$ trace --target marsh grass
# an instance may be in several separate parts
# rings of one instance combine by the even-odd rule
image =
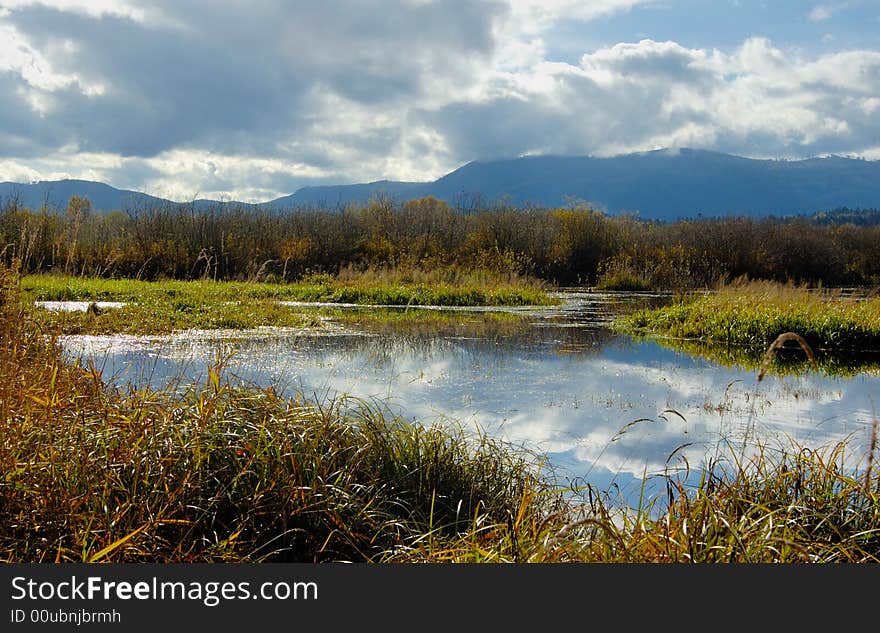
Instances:
[[[260,327],[321,328],[326,324],[318,315],[290,308],[273,301],[261,300],[245,300],[234,303],[205,303],[183,300],[163,303],[132,303],[119,308],[111,308],[82,311],[51,311],[37,307],[28,308],[31,318],[46,328],[58,328],[60,334],[71,335],[125,334],[140,335],[166,334],[174,331],[189,330],[229,329],[242,330]]]
[[[407,336],[489,338],[510,337],[528,335],[532,321],[528,316],[519,313],[499,311],[471,312],[391,308],[340,309],[328,308],[315,308],[313,313],[306,309],[304,313],[331,319],[336,323],[374,334],[386,334],[396,336]]]
[[[481,434],[466,433],[453,424],[417,424],[389,414],[379,404],[342,397],[328,403],[279,396],[270,388],[236,387],[224,379],[222,358],[209,368],[206,379],[176,392],[107,387],[97,367],[64,361],[55,342],[56,331],[33,320],[19,297],[17,279],[0,269],[0,559],[5,562],[267,562],[272,561],[455,562],[877,562],[880,557],[880,477],[871,454],[862,472],[848,467],[843,443],[824,452],[797,447],[781,451],[760,450],[746,461],[732,454],[702,467],[698,485],[675,469],[664,475],[666,494],[644,499],[635,509],[615,506],[611,495],[587,485],[575,490],[559,484],[540,456]]]
[[[34,561],[283,561],[372,560],[406,545],[432,531],[439,538],[467,530],[473,521],[492,523],[505,520],[505,510],[518,501],[524,489],[538,485],[529,464],[508,456],[486,438],[474,443],[446,430],[419,427],[359,405],[350,410],[344,401],[321,407],[295,402],[280,402],[269,393],[239,391],[221,385],[191,390],[169,405],[161,395],[139,393],[113,399],[70,420],[56,415],[54,427],[18,429],[24,436],[12,458],[17,467],[4,482],[4,527],[0,548],[7,559]],[[40,447],[44,459],[36,459],[18,451]]]
[[[547,294],[547,285],[535,279],[516,275],[477,270],[440,269],[434,271],[383,269],[368,269],[361,271],[343,268],[337,276],[326,274],[307,275],[297,282],[279,283],[196,280],[192,281],[167,280],[152,282],[129,279],[112,279],[50,275],[29,275],[21,279],[22,292],[33,300],[110,301],[155,303],[168,300],[182,302],[194,300],[214,304],[246,300],[273,300],[390,305],[484,306],[489,305],[550,305],[558,302]]]
[[[819,450],[796,446],[772,448],[763,443],[747,461],[718,461],[710,465],[695,492],[684,495],[682,489],[670,489],[671,502],[659,543],[668,548],[671,559],[699,562],[880,562],[880,490],[877,476],[868,469],[862,474],[848,465],[846,442]]]
[[[601,275],[596,284],[596,289],[600,290],[615,291],[645,291],[653,289],[653,287],[649,280],[638,274],[633,272],[624,270]]]
[[[341,321],[372,323],[383,320],[442,324],[451,320],[445,315],[423,313],[411,306],[438,305],[446,306],[523,305],[545,305],[553,301],[540,285],[487,273],[438,273],[433,277],[426,273],[418,275],[367,270],[359,278],[350,270],[338,279],[327,275],[314,275],[297,284],[279,284],[251,282],[181,281],[170,280],[161,282],[57,276],[26,276],[20,279],[21,296],[29,301],[117,301],[126,304],[119,308],[58,312],[36,307],[28,311],[44,327],[60,326],[62,334],[164,334],[175,330],[198,329],[248,329],[258,327],[321,327],[331,314]],[[301,306],[283,305],[282,301],[343,303],[370,304],[399,305],[401,309],[372,309],[355,313]],[[487,323],[514,320],[503,316],[482,315],[469,318],[473,322]]]
[[[721,288],[718,292],[683,295],[671,305],[659,308],[639,311],[620,319],[614,326],[620,331],[699,341],[712,344],[735,345],[763,351],[784,333],[792,332],[802,337],[815,352],[824,350],[869,352],[880,350],[880,298],[870,296],[856,297],[846,296],[837,291],[817,290],[795,285],[766,282],[741,282]]]
[[[553,305],[559,302],[547,294],[548,284],[533,278],[507,272],[497,272],[481,269],[462,269],[455,267],[440,267],[433,269],[407,268],[368,268],[363,270],[350,267],[341,269],[335,277],[327,274],[307,275],[284,291],[292,301],[411,306],[502,306]]]
[[[320,327],[325,320],[321,311],[311,307],[284,305],[282,301],[370,304],[400,306],[404,312],[378,309],[370,316],[353,317],[350,313],[346,319],[373,322],[382,317],[399,321],[443,320],[442,316],[419,315],[412,306],[546,305],[555,302],[538,283],[508,275],[473,272],[404,273],[367,270],[359,276],[349,270],[338,278],[327,275],[311,276],[296,284],[278,284],[257,282],[173,281],[154,282],[61,276],[26,276],[20,279],[21,296],[30,301],[114,301],[126,304],[121,307],[84,311],[52,312],[39,307],[31,309],[32,317],[46,327],[58,324],[63,334],[158,334],[187,329],[246,329],[264,326],[287,327]],[[331,307],[323,312],[343,315]],[[489,316],[470,320],[492,321]]]

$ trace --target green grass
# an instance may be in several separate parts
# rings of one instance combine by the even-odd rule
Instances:
[[[577,495],[560,485],[544,465],[543,457],[479,434],[466,433],[452,423],[411,422],[384,412],[381,406],[345,398],[320,404],[301,397],[281,398],[272,389],[238,388],[223,379],[222,362],[210,367],[206,381],[177,392],[106,388],[97,368],[65,362],[54,340],[56,331],[32,320],[18,295],[17,283],[7,271],[0,274],[0,562],[325,562],[880,562],[880,469],[875,468],[878,422],[869,452],[858,470],[848,467],[845,444],[819,449],[760,450],[745,462],[733,455],[706,465],[696,486],[674,471],[666,475],[667,492],[630,509],[613,505],[612,494],[587,487]]]
[[[367,271],[363,273],[346,272],[338,277],[327,275],[312,275],[299,282],[287,284],[252,282],[179,281],[175,280],[152,282],[124,279],[109,279],[43,275],[22,277],[20,286],[26,297],[38,300],[104,301],[143,302],[175,301],[183,303],[190,301],[215,304],[231,301],[255,300],[273,300],[391,305],[486,306],[552,305],[558,302],[548,295],[543,284],[534,280],[474,272],[470,274],[407,274],[391,271],[386,273]]]
[[[638,311],[615,322],[616,330],[631,333],[701,341],[705,343],[743,346],[756,350],[766,349],[782,333],[793,332],[803,337],[812,349],[838,351],[880,351],[880,297],[867,297],[857,300],[832,292],[813,291],[802,287],[765,282],[731,285],[714,293],[682,296],[670,306]]]
[[[116,301],[125,303],[125,307],[86,312],[50,312],[41,308],[32,309],[33,317],[45,325],[60,324],[63,334],[102,334],[107,333],[156,334],[185,329],[244,329],[262,326],[293,327],[319,327],[322,323],[321,312],[305,307],[280,305],[278,301],[289,301],[370,304],[409,306],[433,305],[452,306],[515,305],[543,305],[554,302],[543,289],[524,282],[518,286],[509,279],[495,279],[499,285],[491,286],[492,277],[437,278],[435,286],[426,285],[428,279],[385,276],[365,273],[360,280],[349,273],[340,279],[324,276],[313,277],[297,284],[285,284],[170,280],[158,282],[58,276],[26,276],[20,279],[21,295],[28,301]],[[425,318],[416,315],[416,310],[407,311],[401,316],[392,310],[376,312],[370,319],[383,315],[388,319],[413,320]],[[439,321],[444,317],[429,317]]]
[[[441,337],[446,336],[459,336],[489,338],[495,338],[505,336],[519,336],[528,334],[532,326],[532,321],[528,316],[514,312],[496,311],[451,311],[397,308],[344,308],[323,307],[304,309],[304,313],[316,315],[342,325],[377,334]]]
[[[622,291],[626,291],[635,292],[653,290],[652,284],[642,276],[629,271],[621,271],[614,273],[601,276],[596,285],[597,290]]]

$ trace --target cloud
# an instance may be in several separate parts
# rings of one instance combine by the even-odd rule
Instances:
[[[639,5],[655,4],[658,0],[593,0],[587,3],[580,0],[509,0],[511,21],[507,25],[508,29],[513,23],[517,25],[519,31],[530,33],[539,33],[548,29],[552,24],[565,20],[573,20],[588,21],[617,13],[628,11]]]
[[[688,47],[674,41],[640,40],[585,51],[576,63],[548,61],[547,46],[559,25],[581,25],[657,3],[646,0],[549,1],[423,0],[297,3],[269,0],[256,4],[119,0],[6,0],[0,18],[0,179],[13,179],[20,174],[99,176],[112,184],[186,199],[197,193],[251,201],[284,195],[303,185],[392,179],[428,181],[472,159],[533,153],[602,154],[686,145],[757,156],[874,152],[880,138],[874,101],[879,93],[877,51],[855,50],[809,58],[754,37],[733,50]]]
[[[590,153],[602,155],[672,146],[697,146],[753,155],[776,156],[803,155],[865,150],[872,139],[880,138],[880,122],[872,115],[874,102],[880,88],[880,52],[852,51],[805,59],[776,48],[767,39],[751,38],[730,54],[714,49],[691,49],[672,42],[643,41],[619,44],[584,55],[578,64],[544,64],[518,74],[497,75],[493,97],[479,102],[458,102],[422,115],[450,141],[452,153],[489,158],[496,154],[557,153]]]
[[[487,62],[494,48],[493,21],[508,11],[504,4],[466,0],[438,3],[369,0],[353,4],[336,0],[292,8],[280,0],[261,3],[258,7],[210,3],[153,2],[149,8],[122,2],[13,2],[0,21],[6,45],[0,53],[0,78],[11,86],[3,93],[9,104],[1,116],[5,133],[0,138],[0,157],[25,158],[74,146],[81,151],[151,159],[177,150],[254,160],[254,172],[262,172],[261,161],[283,160],[295,164],[307,156],[315,167],[306,173],[357,173],[355,160],[381,167],[395,163],[431,138],[430,132],[404,124],[411,104],[430,105],[437,97],[471,81],[474,71]]]
[[[834,11],[832,7],[819,5],[815,7],[809,12],[808,16],[810,20],[816,22],[823,21],[829,19],[833,15]]]
[[[105,16],[118,16],[142,22],[146,19],[147,12],[143,9],[130,2],[123,0],[4,0],[3,7],[6,11],[13,11],[31,7],[43,7],[71,13],[77,13],[97,18]]]
[[[819,22],[828,20],[836,13],[847,7],[847,3],[838,3],[840,4],[828,5],[816,5],[808,14],[808,18],[814,22]]]

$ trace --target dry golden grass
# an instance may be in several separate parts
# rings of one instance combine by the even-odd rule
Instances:
[[[694,487],[677,472],[667,475],[667,494],[630,509],[611,504],[609,495],[587,486],[577,498],[557,485],[539,457],[484,436],[468,436],[451,426],[422,425],[384,414],[374,405],[343,398],[329,405],[279,397],[271,390],[235,388],[223,380],[220,363],[210,369],[207,381],[179,393],[107,389],[97,368],[63,362],[51,334],[29,319],[17,297],[17,278],[0,269],[0,560],[7,562],[263,562],[274,561],[447,562],[880,562],[880,475],[874,467],[877,427],[865,471],[847,469],[844,444],[817,451],[800,447],[774,452],[762,449],[746,462],[735,456],[709,464]]]

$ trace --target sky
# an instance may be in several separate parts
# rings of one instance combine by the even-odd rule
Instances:
[[[79,177],[181,201],[203,198],[259,202],[291,193],[304,186],[388,180],[431,181],[469,162],[539,154],[605,156],[663,148],[700,148],[759,158],[801,158],[834,154],[880,160],[880,0],[287,0],[0,0],[0,181],[25,182]]]

